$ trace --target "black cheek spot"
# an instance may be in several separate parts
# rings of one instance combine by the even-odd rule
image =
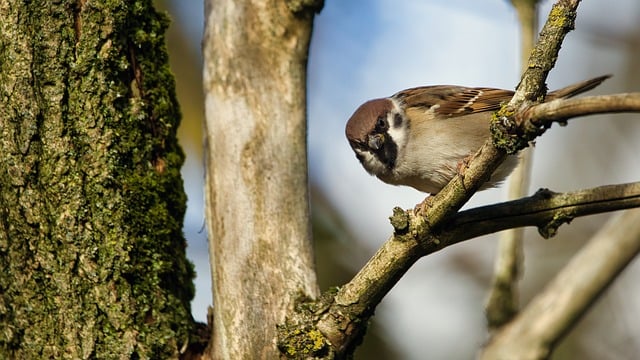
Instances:
[[[402,116],[399,114],[395,114],[394,118],[393,127],[396,128],[400,127],[400,126],[402,123]]]
[[[389,141],[391,142],[386,142],[384,146],[372,153],[376,156],[379,161],[384,164],[388,171],[392,171],[395,167],[395,162],[396,164],[398,150],[397,146],[394,141]]]

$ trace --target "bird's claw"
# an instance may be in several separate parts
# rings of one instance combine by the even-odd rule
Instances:
[[[431,207],[432,207],[433,203],[433,195],[430,195],[423,200],[423,201],[418,204],[415,205],[414,210],[413,212],[415,216],[424,216]]]

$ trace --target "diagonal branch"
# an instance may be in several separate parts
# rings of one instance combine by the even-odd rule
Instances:
[[[517,358],[527,360],[547,359],[553,347],[558,341],[577,321],[580,317],[606,289],[616,277],[633,259],[640,251],[640,209],[633,209],[611,219],[572,259],[542,292],[536,296],[526,308],[511,322],[496,332],[490,342],[481,352],[479,359],[508,359],[517,354]]]
[[[518,312],[519,302],[518,281],[524,270],[524,255],[523,248],[524,228],[513,228],[502,232],[499,236],[494,264],[494,271],[485,306],[485,315],[489,329],[497,327],[511,319]],[[520,60],[522,69],[525,70],[537,35],[538,23],[538,6],[539,0],[510,0],[517,14],[520,26],[521,40]],[[534,148],[529,148],[520,152],[518,156],[518,164],[506,182],[508,200],[517,199],[528,195],[529,191],[533,160]]]
[[[535,102],[546,91],[545,81],[548,74],[554,67],[561,45],[567,33],[574,29],[576,13],[580,0],[558,0],[553,6],[550,12],[536,44],[529,59],[526,70],[509,105],[516,108],[521,104],[527,102]]]

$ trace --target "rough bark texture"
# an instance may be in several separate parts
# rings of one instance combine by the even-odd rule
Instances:
[[[276,347],[276,325],[283,323],[286,315],[299,297],[314,297],[318,294],[310,235],[307,181],[305,91],[307,56],[314,10],[321,4],[267,0],[215,0],[206,2],[206,25],[204,45],[207,148],[207,225],[209,229],[213,284],[214,318],[212,356],[218,359],[274,359],[280,355]]]
[[[193,295],[192,268],[185,258],[185,241],[181,232],[186,204],[179,170],[184,158],[175,136],[180,117],[164,44],[167,19],[152,8],[151,1],[12,1],[0,1],[0,233],[0,359],[173,358],[186,340],[192,325],[189,302]]]

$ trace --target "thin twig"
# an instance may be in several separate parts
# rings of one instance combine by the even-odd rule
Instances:
[[[640,182],[623,184],[609,185],[566,193],[555,193],[545,189],[540,190],[532,196],[508,202],[466,210],[457,214],[445,225],[443,233],[439,237],[444,246],[483,235],[514,227],[536,226],[543,237],[552,237],[559,226],[577,217],[631,208],[640,206]]]
[[[607,113],[634,112],[640,111],[640,93],[627,93],[611,95],[589,96],[567,99],[558,99],[545,103],[533,105],[522,112],[522,115],[517,116],[521,121],[528,120],[537,126],[544,126],[556,121],[563,121],[574,117]]]

